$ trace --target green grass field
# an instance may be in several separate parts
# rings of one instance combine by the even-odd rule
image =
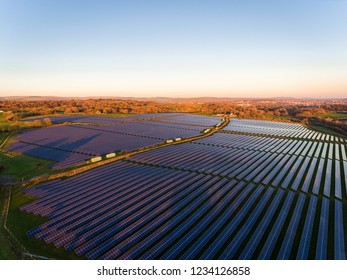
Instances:
[[[1,247],[0,250],[0,260],[11,260],[13,259],[13,255],[11,251],[6,248],[8,247]]]
[[[5,141],[9,135],[8,133],[0,133],[0,148],[2,145],[3,141]]]
[[[326,118],[340,119],[347,118],[347,113],[329,112],[331,113],[321,114],[317,115],[317,117]]]
[[[33,157],[27,155],[11,152],[5,152],[7,153],[0,152],[0,163],[4,168],[0,175],[7,175],[14,176],[18,180],[22,180],[23,177],[26,180],[37,176],[45,174],[49,174],[53,172],[49,167],[54,161],[50,161]]]
[[[3,125],[7,124],[7,121],[4,114],[2,113],[0,113],[0,127]]]
[[[18,258],[17,254],[12,250],[10,242],[8,240],[8,236],[7,231],[6,233],[3,227],[2,227],[5,221],[5,213],[4,209],[6,209],[7,203],[7,190],[1,186],[0,191],[0,210],[1,208],[0,217],[0,222],[1,226],[0,231],[0,245],[1,243],[0,250],[0,260],[3,260],[14,259]]]

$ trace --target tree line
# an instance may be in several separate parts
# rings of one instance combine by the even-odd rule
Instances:
[[[342,100],[340,103],[326,101],[305,101],[293,103],[292,101],[280,100],[264,101],[254,100],[222,102],[207,102],[201,103],[197,102],[177,103],[162,103],[151,101],[128,100],[106,99],[82,99],[76,100],[73,99],[69,100],[49,100],[27,101],[20,101],[0,100],[0,110],[2,110],[7,122],[7,127],[3,125],[2,130],[15,130],[21,128],[22,120],[28,117],[53,115],[58,114],[84,114],[88,115],[93,114],[101,115],[124,114],[139,114],[150,113],[173,112],[201,113],[206,114],[232,114],[232,116],[239,118],[262,119],[290,121],[300,122],[307,124],[314,122],[326,126],[338,127],[340,132],[347,131],[347,127],[346,120],[342,119],[326,118],[320,117],[329,112],[341,112],[347,113],[347,102]],[[42,121],[26,121],[26,126],[30,127],[51,126],[49,116]]]

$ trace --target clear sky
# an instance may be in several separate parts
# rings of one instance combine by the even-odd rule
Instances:
[[[347,0],[93,0],[0,0],[0,96],[11,95],[51,95],[74,96],[103,95],[145,97],[157,96],[180,97],[219,96],[224,97],[275,97],[280,96],[303,97],[347,97]]]

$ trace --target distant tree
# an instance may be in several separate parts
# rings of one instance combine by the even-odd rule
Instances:
[[[44,125],[47,126],[51,126],[52,124],[52,122],[50,118],[44,118],[43,121]]]
[[[317,114],[326,114],[326,111],[322,108],[317,108],[316,111]]]
[[[273,112],[274,116],[278,116],[276,117],[281,116],[281,113],[278,109]]]
[[[281,116],[288,116],[289,115],[286,109],[287,108],[279,108],[279,113],[280,111]]]
[[[64,114],[71,114],[72,112],[71,108],[67,108],[66,110],[65,108]]]
[[[71,107],[71,109],[70,109],[72,113],[78,113],[79,112],[79,108],[74,106],[75,107]]]
[[[313,115],[311,111],[310,110],[306,110],[304,111],[297,114],[296,113],[296,117],[307,119],[308,117],[312,117]]]
[[[36,127],[40,127],[44,125],[44,122],[39,120],[34,120],[33,122],[33,126]]]
[[[18,119],[19,119],[19,117],[11,111],[10,111],[6,113],[6,120],[9,121],[14,121]]]

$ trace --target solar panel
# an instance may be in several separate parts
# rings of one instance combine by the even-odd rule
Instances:
[[[296,258],[302,260],[304,260],[308,259],[310,245],[311,243],[311,239],[313,232],[313,226],[316,213],[317,204],[318,200],[316,196],[311,196],[307,212],[305,219],[304,227],[302,231],[301,238]]]
[[[316,250],[315,258],[318,260],[323,260],[327,259],[327,252],[328,232],[329,211],[329,199],[323,197],[322,202],[319,226],[318,237],[316,247],[317,245]]]

